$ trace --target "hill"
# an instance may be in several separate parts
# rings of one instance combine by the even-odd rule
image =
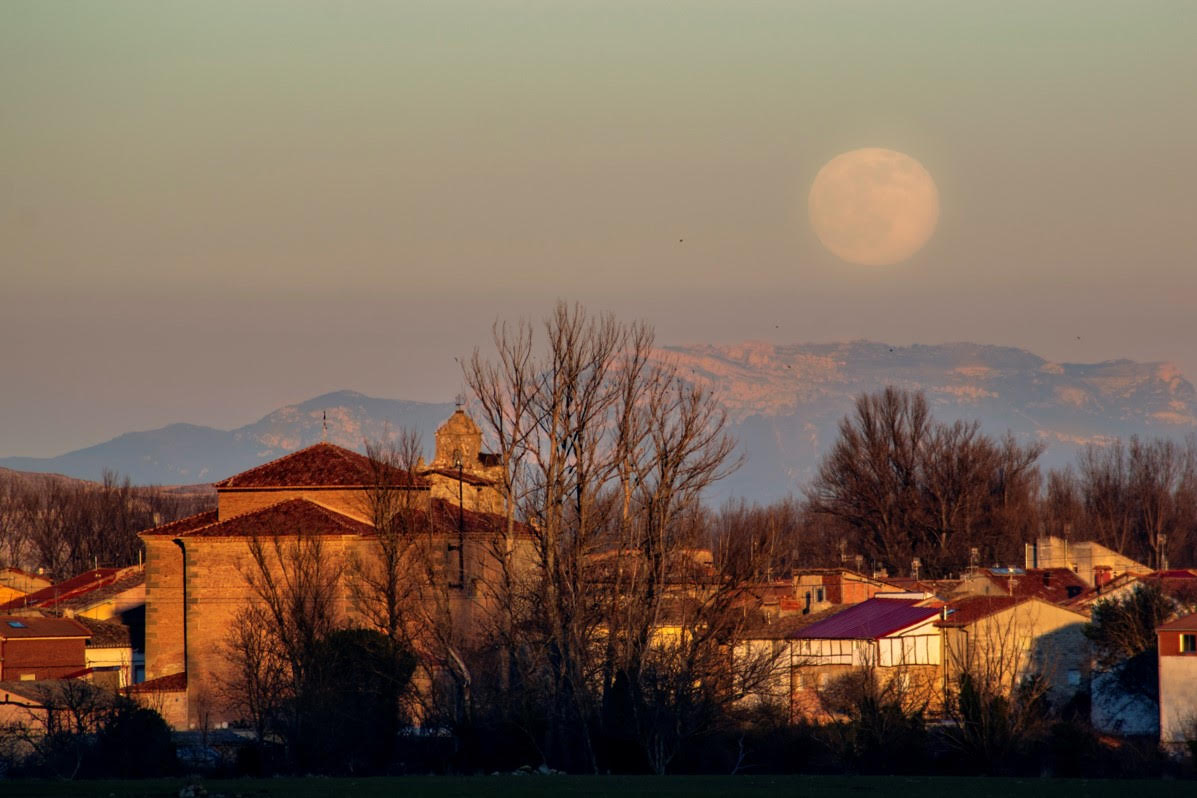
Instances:
[[[429,445],[436,427],[454,410],[454,405],[371,398],[353,391],[338,391],[275,410],[253,423],[230,431],[181,423],[152,430],[126,433],[104,443],[51,458],[0,458],[0,467],[27,472],[54,472],[82,479],[99,480],[107,468],[140,484],[178,485],[213,482],[324,439],[323,416],[327,413],[328,441],[361,451],[365,440],[382,438],[387,433],[408,425],[420,431]]]
[[[813,474],[822,451],[835,439],[837,422],[851,410],[855,396],[891,385],[926,392],[937,419],[979,419],[987,433],[1047,442],[1043,465],[1056,467],[1073,461],[1079,447],[1134,435],[1180,438],[1197,430],[1197,390],[1170,364],[1116,360],[1090,364],[1054,363],[1021,349],[965,343],[900,347],[865,340],[843,343],[778,345],[753,342],[725,346],[705,345],[665,347],[658,356],[676,362],[683,376],[712,388],[728,410],[730,427],[747,459],[744,467],[710,494],[713,502],[733,495],[766,502],[796,491]],[[254,423],[229,431],[184,424],[122,435],[110,441],[53,458],[0,458],[0,466],[23,471],[52,472],[95,480],[108,468],[143,484],[189,484],[214,481],[321,440],[326,412],[329,441],[354,449],[401,427],[417,429],[430,449],[435,428],[453,411],[453,405],[374,398],[350,391],[339,391],[275,410]]]

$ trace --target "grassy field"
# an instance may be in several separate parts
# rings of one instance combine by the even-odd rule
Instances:
[[[907,795],[922,798],[1174,798],[1197,795],[1197,783],[1190,781],[1147,780],[1138,781],[989,778],[766,776],[709,777],[695,776],[648,777],[526,776],[493,776],[489,777],[303,778],[208,780],[200,782],[208,797],[241,798],[351,796],[365,798],[403,796],[438,798],[494,798],[575,796],[579,798],[787,798],[896,798]],[[188,781],[176,780],[61,782],[37,781],[0,781],[0,796],[7,798],[56,798],[97,796],[101,798],[176,797]]]

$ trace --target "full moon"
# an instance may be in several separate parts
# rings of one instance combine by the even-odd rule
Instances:
[[[840,258],[851,263],[874,266],[890,265],[906,260],[924,246],[935,230],[939,213],[938,191],[930,175],[918,161],[900,152],[879,148],[867,148],[846,152],[834,158],[821,168],[812,184],[808,200],[810,220],[817,237],[827,249]]]

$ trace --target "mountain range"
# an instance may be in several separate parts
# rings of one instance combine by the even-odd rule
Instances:
[[[765,502],[797,491],[813,474],[821,454],[834,439],[839,420],[851,410],[855,396],[891,385],[925,392],[937,420],[978,419],[987,433],[999,435],[1009,430],[1023,441],[1040,440],[1048,445],[1041,464],[1054,467],[1073,461],[1080,446],[1134,436],[1182,437],[1197,430],[1197,391],[1171,364],[1116,360],[1090,364],[1054,363],[1022,349],[963,343],[901,347],[864,340],[844,343],[780,345],[756,343],[664,347],[658,356],[675,362],[682,376],[711,388],[727,409],[730,432],[738,439],[745,465],[710,493],[711,502],[734,496]],[[0,467],[96,479],[108,468],[143,484],[182,484],[214,481],[324,439],[360,451],[364,442],[405,426],[419,431],[429,449],[435,428],[453,411],[454,405],[376,398],[341,390],[275,410],[256,422],[231,431],[180,423],[149,431],[128,433],[101,444],[51,458],[0,458]]]

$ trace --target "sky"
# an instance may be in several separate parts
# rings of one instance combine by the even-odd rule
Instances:
[[[1023,347],[1057,361],[1168,360],[1197,379],[1197,47],[1197,4],[1182,2],[800,2],[605,0],[378,2],[237,1],[60,3],[7,0],[0,16],[0,456],[50,456],[177,420],[232,429],[283,405],[341,388],[392,398],[447,402],[462,388],[455,358],[487,345],[494,320],[544,316],[558,297],[654,324],[660,343],[815,342],[867,338],[898,344],[968,341]],[[847,264],[822,248],[807,219],[807,191],[821,166],[840,153],[865,146],[901,151],[920,161],[936,182],[941,210],[935,236],[907,262],[882,267]]]

